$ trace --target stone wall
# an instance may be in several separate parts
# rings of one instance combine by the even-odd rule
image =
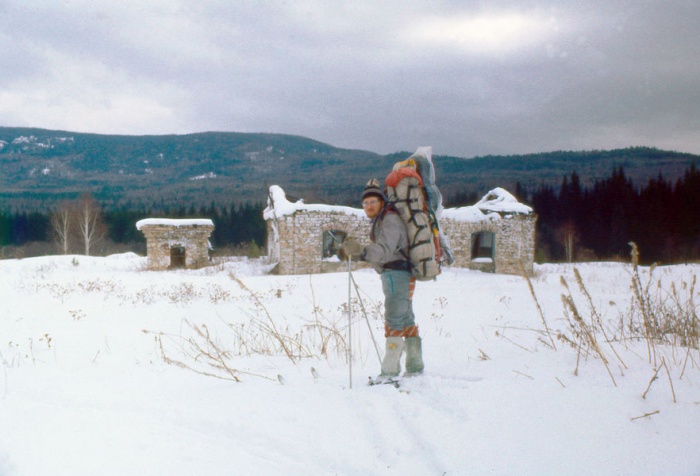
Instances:
[[[336,260],[323,259],[323,235],[324,231],[342,230],[359,242],[365,244],[369,243],[369,230],[370,220],[341,212],[315,211],[298,211],[267,222],[268,255],[272,261],[278,261],[277,273],[282,274],[306,274],[332,272],[347,269],[346,265]],[[365,263],[354,263],[353,268],[366,266]]]
[[[455,262],[452,266],[506,274],[521,274],[523,269],[529,274],[533,272],[535,249],[535,233],[536,215],[532,214],[524,215],[507,215],[498,220],[488,220],[475,222],[444,219],[440,221],[441,228],[450,239],[452,250],[455,256]],[[472,240],[473,234],[479,232],[492,232],[495,236],[493,261],[481,260],[471,260]]]
[[[144,225],[140,227],[147,240],[147,267],[151,270],[162,270],[174,267],[171,258],[173,248],[184,247],[184,267],[188,269],[196,269],[207,265],[209,261],[208,250],[208,240],[214,228],[212,225],[183,225],[177,226],[161,224],[154,225]]]
[[[448,219],[441,219],[441,227],[450,239],[455,258],[454,266],[507,274],[520,274],[522,269],[531,274],[533,269],[535,250],[535,231],[536,215],[512,214],[499,219],[473,222]],[[369,229],[370,221],[366,218],[340,212],[297,211],[291,214],[267,221],[268,239],[268,255],[271,261],[279,263],[276,271],[280,274],[307,274],[340,271],[346,269],[345,265],[335,260],[322,259],[323,248],[322,241],[323,232],[329,230],[342,230],[363,244],[369,243]],[[488,231],[495,234],[494,256],[492,261],[471,259],[472,238],[473,233]],[[366,263],[353,263],[353,268],[366,267]]]

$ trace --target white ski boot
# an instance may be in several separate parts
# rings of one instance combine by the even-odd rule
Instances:
[[[398,377],[401,371],[400,361],[404,350],[404,339],[401,337],[386,337],[386,351],[382,362],[380,375],[374,380],[377,384],[385,381],[392,380],[396,377]]]
[[[405,338],[406,358],[406,371],[404,376],[412,376],[422,374],[424,367],[422,356],[422,342],[419,336],[409,337]]]

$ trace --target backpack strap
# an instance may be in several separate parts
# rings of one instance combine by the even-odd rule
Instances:
[[[393,202],[387,202],[384,207],[377,216],[371,221],[370,234],[370,240],[374,243],[375,235],[375,228],[378,221],[383,220],[385,216],[389,213],[399,213],[394,206]]]

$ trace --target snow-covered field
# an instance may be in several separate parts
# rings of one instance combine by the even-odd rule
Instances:
[[[349,274],[270,276],[258,261],[239,260],[199,271],[145,272],[145,258],[128,254],[101,258],[73,256],[0,261],[0,475],[207,475],[699,475],[700,471],[700,353],[680,346],[658,346],[650,363],[646,341],[628,339],[613,346],[599,342],[611,372],[591,348],[581,354],[555,336],[558,330],[575,340],[562,305],[563,275],[585,320],[590,320],[589,306],[575,283],[572,265],[538,265],[532,283],[555,345],[553,349],[525,278],[447,268],[436,282],[418,284],[414,305],[423,338],[426,375],[405,381],[401,388],[365,385],[368,376],[378,373],[379,363],[369,329],[383,348],[379,278],[370,270],[353,272],[362,302],[352,287],[352,368],[346,362]],[[631,266],[626,264],[594,263],[577,266],[611,337],[620,335],[620,319],[629,314]],[[653,274],[687,295],[700,264],[659,268]],[[214,345],[224,354],[217,369]]]

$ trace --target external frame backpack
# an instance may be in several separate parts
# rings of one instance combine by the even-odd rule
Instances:
[[[448,265],[454,261],[447,236],[440,231],[438,219],[442,209],[442,198],[435,184],[435,176],[432,161],[432,151],[430,147],[423,147],[406,160],[395,164],[392,171],[385,179],[387,197],[390,205],[394,207],[406,226],[409,244],[406,258],[411,263],[412,273],[417,280],[426,281],[433,280],[440,274],[442,257],[445,256]]]

